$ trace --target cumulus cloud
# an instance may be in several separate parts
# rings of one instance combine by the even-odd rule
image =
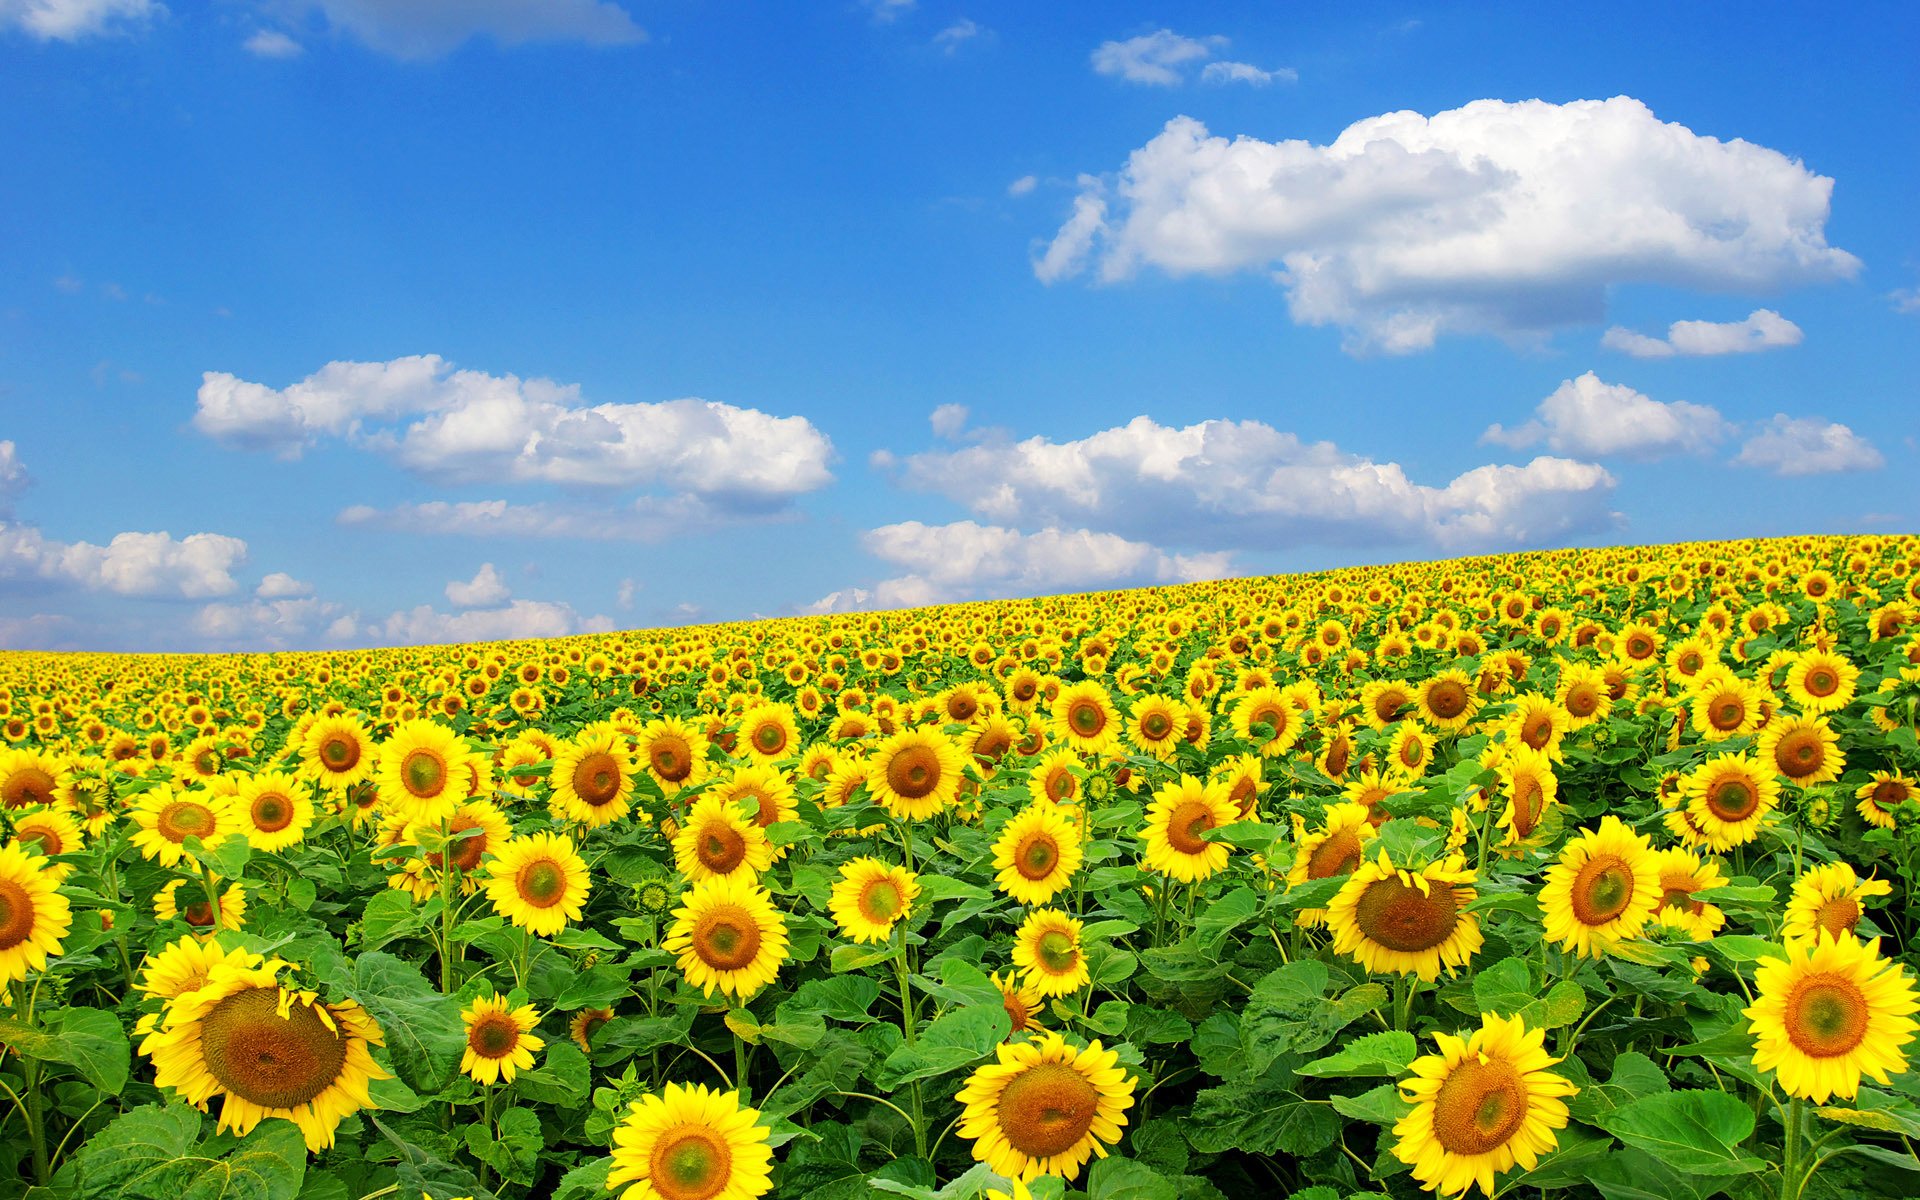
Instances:
[[[505,606],[445,613],[424,605],[390,615],[382,622],[363,624],[352,637],[363,643],[394,645],[438,644],[462,642],[559,637],[582,633],[609,632],[615,627],[611,619],[603,615],[582,616],[567,603],[518,599]]]
[[[258,598],[265,600],[275,600],[311,596],[314,590],[312,584],[297,579],[285,572],[273,572],[266,575],[256,589],[255,594]]]
[[[646,41],[646,33],[621,5],[605,0],[303,0],[302,7],[320,12],[328,24],[374,50],[401,59],[415,60],[441,57],[476,37],[485,37],[506,48],[532,42],[571,42],[599,46],[630,45]]]
[[[1521,467],[1480,467],[1438,487],[1412,482],[1400,466],[1348,453],[1329,442],[1309,443],[1261,422],[1213,420],[1175,429],[1143,416],[1074,441],[988,439],[965,447],[906,456],[895,463],[903,485],[942,494],[989,521],[1016,527],[1085,528],[1155,545],[1209,550],[1274,549],[1308,545],[1435,545],[1451,550],[1515,547],[1553,542],[1610,527],[1618,521],[1610,506],[1615,477],[1595,464],[1544,455]]]
[[[936,436],[950,440],[956,438],[963,432],[970,414],[967,406],[955,403],[946,403],[935,407],[930,416],[930,425]]]
[[[19,457],[15,443],[10,440],[0,440],[0,520],[11,516],[13,499],[24,491],[30,483],[31,479]]]
[[[0,28],[13,27],[41,40],[77,41],[88,37],[134,32],[167,12],[166,8],[153,0],[0,0]]]
[[[830,481],[831,442],[803,416],[784,417],[704,399],[584,405],[575,386],[455,368],[435,354],[377,362],[335,362],[280,390],[222,372],[206,372],[198,394],[195,428],[226,445],[294,458],[325,439],[338,438],[385,455],[419,477],[451,483],[539,483],[608,488],[656,488],[736,512],[769,511]]]
[[[245,40],[243,47],[247,52],[257,57],[281,59],[297,57],[303,54],[304,50],[300,43],[282,31],[267,29],[257,31]]]
[[[1267,86],[1276,81],[1294,82],[1298,79],[1297,71],[1290,68],[1266,70],[1249,63],[1234,61],[1218,61],[1208,63],[1201,72],[1200,79],[1202,83],[1218,85],[1240,83],[1258,87]]]
[[[1657,338],[1631,331],[1619,326],[1610,327],[1602,337],[1601,345],[1641,358],[1660,358],[1676,356],[1705,356],[1754,352],[1767,349],[1799,345],[1803,339],[1803,332],[1795,323],[1768,309],[1758,309],[1739,322],[1677,321],[1670,324],[1667,338]]]
[[[948,55],[953,55],[964,45],[982,36],[986,31],[973,20],[962,17],[953,22],[935,34],[932,40],[933,45]]]
[[[0,587],[9,582],[76,586],[86,590],[132,597],[198,599],[231,594],[238,586],[230,571],[247,557],[247,544],[241,539],[213,533],[198,533],[176,540],[165,532],[126,532],[118,534],[105,547],[84,541],[69,543],[47,538],[36,527],[0,522]]]
[[[1115,178],[1084,181],[1071,215],[1033,266],[1038,279],[1049,282],[1090,270],[1101,282],[1123,281],[1149,266],[1172,276],[1263,270],[1284,288],[1293,321],[1343,328],[1349,349],[1403,353],[1426,349],[1443,333],[1530,335],[1604,319],[1607,288],[1637,281],[1708,291],[1752,291],[1850,277],[1861,264],[1824,240],[1832,182],[1777,151],[1739,139],[1722,141],[1658,119],[1642,102],[1626,97],[1561,104],[1481,100],[1431,116],[1399,111],[1354,122],[1329,145],[1214,136],[1194,118],[1177,117],[1131,157]]]
[[[464,609],[494,607],[508,601],[510,594],[509,587],[491,562],[484,563],[471,581],[449,581],[444,590],[448,599],[455,607]]]
[[[454,502],[440,500],[402,504],[383,509],[365,505],[349,506],[337,515],[338,524],[410,533],[476,537],[556,538],[596,541],[658,542],[749,521],[775,522],[796,519],[791,509],[750,515],[719,509],[695,497],[644,498],[613,510],[544,502],[516,504],[503,499]]]
[[[1118,41],[1105,41],[1091,53],[1091,63],[1096,73],[1143,85],[1171,87],[1183,83],[1187,67],[1211,58],[1216,48],[1227,45],[1227,39],[1217,36],[1199,39],[1179,35],[1168,29],[1161,29],[1152,33]]]
[[[1747,440],[1734,460],[1735,464],[1766,470],[1785,478],[1882,468],[1886,463],[1880,451],[1846,425],[1816,417],[1796,418],[1777,413]]]
[[[323,639],[340,641],[335,632],[351,633],[355,620],[337,603],[308,596],[291,598],[259,599],[248,602],[218,602],[205,605],[194,614],[191,631],[209,648],[238,650],[287,649],[311,647]]]
[[[876,24],[890,24],[916,7],[916,0],[863,0],[864,5],[869,9]]]
[[[1897,289],[1888,296],[1893,303],[1896,311],[1902,313],[1920,313],[1920,288]]]
[[[807,608],[813,612],[920,606],[956,600],[1039,594],[1218,578],[1231,572],[1231,557],[1225,551],[1181,556],[1112,534],[1079,529],[1048,528],[1029,534],[1010,528],[965,521],[936,526],[910,521],[872,529],[862,540],[867,552],[909,572],[865,588],[848,588],[831,593]]]
[[[1566,380],[1537,406],[1535,418],[1511,430],[1495,423],[1482,434],[1482,441],[1520,449],[1544,442],[1553,451],[1587,456],[1651,459],[1678,452],[1702,452],[1727,435],[1731,427],[1715,408],[1681,401],[1661,403],[1625,385],[1604,383],[1591,370],[1575,379]]]
[[[1036,175],[1028,174],[1015,179],[1007,185],[1006,194],[1010,197],[1016,198],[1030,194],[1036,189],[1038,182]]]

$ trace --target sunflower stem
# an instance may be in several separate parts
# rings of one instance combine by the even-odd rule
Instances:
[[[24,1076],[25,1105],[23,1114],[26,1118],[32,1149],[32,1155],[36,1182],[44,1187],[49,1183],[51,1174],[42,1106],[43,1099],[39,1081],[38,1062],[31,1062],[26,1065]]]
[[[441,866],[439,876],[439,891],[442,904],[441,925],[441,992],[450,996],[454,990],[453,983],[456,948],[453,932],[454,926],[454,875],[455,867],[451,842],[451,817],[440,821],[441,843]]]
[[[911,975],[907,960],[908,952],[906,923],[902,921],[895,924],[900,938],[899,950],[894,959],[896,978],[900,993],[902,1031],[906,1047],[913,1047],[917,1039],[915,1007],[911,985]],[[910,1085],[911,1121],[917,1157],[925,1159],[927,1155],[926,1126],[924,1115],[921,1082],[915,1079]]]
[[[201,864],[202,881],[212,918],[213,931],[217,935],[225,930],[225,922],[218,885],[219,878],[211,868]]]
[[[1804,1099],[1796,1096],[1791,1099],[1786,1116],[1782,1166],[1781,1200],[1797,1200],[1804,1180],[1797,1178],[1801,1173],[1802,1128],[1804,1117]]]

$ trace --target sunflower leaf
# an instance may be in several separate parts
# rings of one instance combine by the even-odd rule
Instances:
[[[0,1041],[24,1057],[69,1066],[103,1093],[119,1094],[129,1077],[131,1049],[125,1029],[111,1011],[91,1008],[62,1008],[46,1013],[37,1026],[0,1018]]]
[[[1297,1073],[1304,1076],[1321,1077],[1395,1076],[1404,1072],[1417,1054],[1417,1043],[1411,1032],[1385,1031],[1363,1036],[1349,1043],[1332,1055],[1301,1067]]]
[[[1595,1123],[1628,1144],[1642,1149],[1677,1172],[1714,1175],[1744,1174],[1766,1168],[1764,1160],[1740,1154],[1738,1147],[1754,1132],[1754,1113],[1746,1103],[1723,1092],[1691,1089],[1651,1095],[1597,1117]]]
[[[452,1077],[467,1039],[458,1000],[438,993],[414,964],[377,950],[358,957],[346,994],[362,1006],[381,1029],[398,1075],[417,1092],[427,1096],[439,1092]]]

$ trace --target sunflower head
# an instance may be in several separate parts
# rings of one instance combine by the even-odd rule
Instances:
[[[758,1110],[742,1106],[738,1092],[721,1092],[702,1085],[667,1084],[660,1093],[642,1097],[615,1131],[607,1188],[623,1192],[620,1200],[752,1200],[771,1189],[769,1129],[760,1123]]]

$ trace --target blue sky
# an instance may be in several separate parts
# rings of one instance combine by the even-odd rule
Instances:
[[[1579,17],[1526,5],[1083,5],[1050,12],[999,3],[694,4],[672,0],[0,0],[0,645],[116,649],[327,647],[568,632],[1046,592],[1559,545],[1914,529],[1920,314],[1917,11],[1905,4],[1747,10],[1616,4]]]

